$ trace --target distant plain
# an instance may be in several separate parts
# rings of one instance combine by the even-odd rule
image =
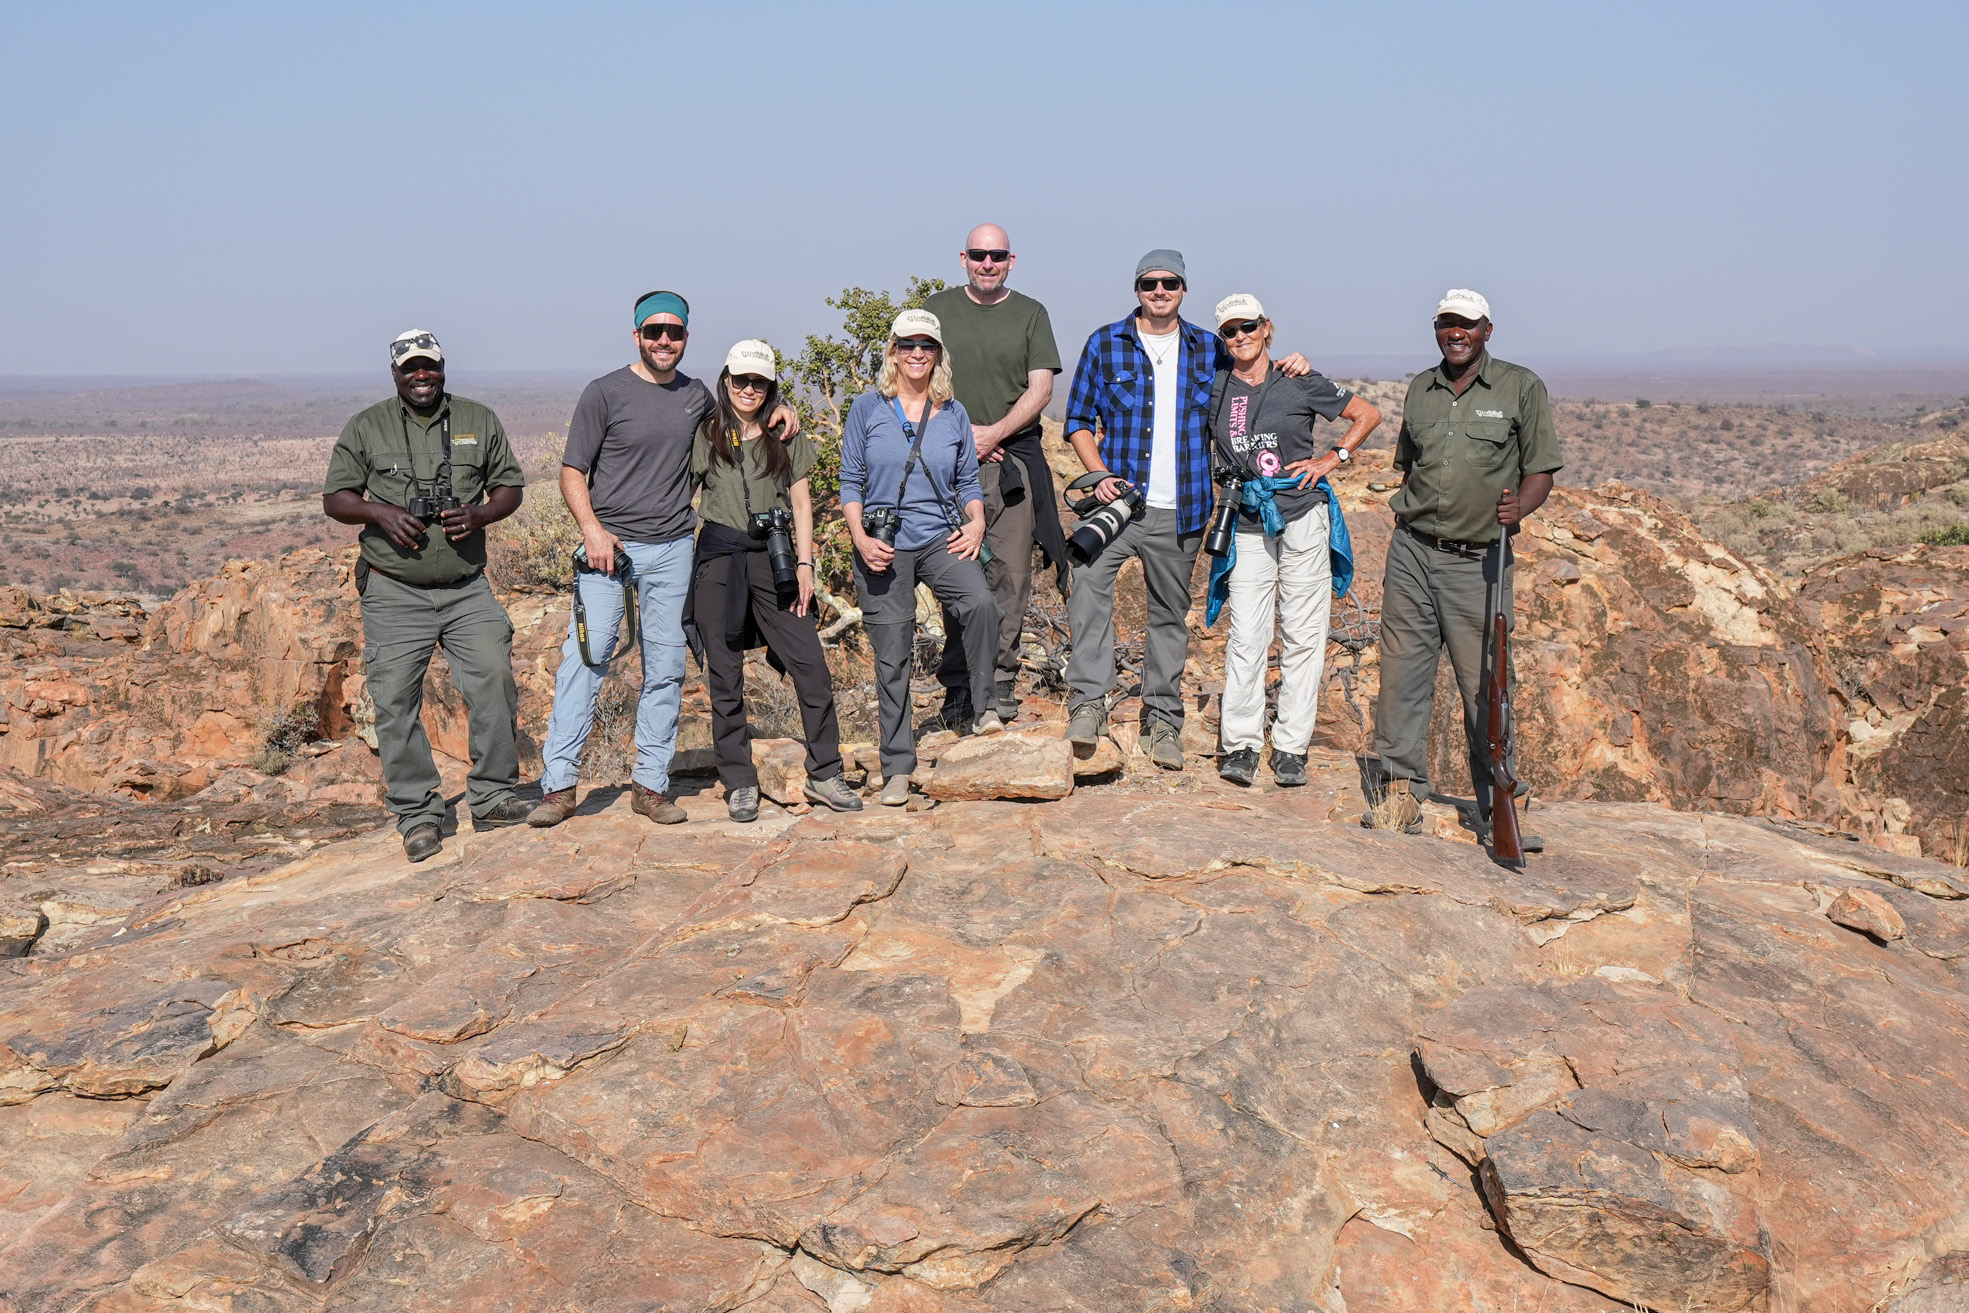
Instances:
[[[189,580],[213,573],[228,559],[352,542],[355,532],[319,513],[320,481],[336,436],[349,415],[387,395],[387,377],[318,376],[268,379],[0,378],[0,454],[8,474],[0,490],[0,524],[9,547],[0,563],[0,581],[49,592],[62,587],[165,597]],[[1675,499],[1693,510],[1800,484],[1839,461],[1887,443],[1920,441],[1956,424],[1969,398],[1969,369],[1899,364],[1786,370],[1759,359],[1743,369],[1567,365],[1546,368],[1567,463],[1561,483],[1590,486],[1612,479]],[[568,373],[473,375],[460,371],[452,386],[499,412],[531,481],[549,478],[584,376]],[[1391,442],[1399,423],[1402,369],[1337,356],[1329,364],[1388,412],[1376,443]],[[1380,365],[1381,381],[1369,384],[1349,365]]]

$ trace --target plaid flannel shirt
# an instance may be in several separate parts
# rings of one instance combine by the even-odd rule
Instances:
[[[1080,355],[1067,403],[1065,432],[1095,431],[1101,455],[1110,471],[1146,491],[1150,469],[1154,386],[1153,365],[1136,332],[1134,313],[1093,332]],[[1231,360],[1217,335],[1185,320],[1179,320],[1178,394],[1180,411],[1176,419],[1179,534],[1203,531],[1214,499],[1210,485],[1208,413],[1211,390],[1217,371],[1231,368]]]

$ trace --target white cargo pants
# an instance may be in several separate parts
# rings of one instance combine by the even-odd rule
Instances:
[[[1268,538],[1261,532],[1238,531],[1236,561],[1230,576],[1228,607],[1231,625],[1227,648],[1220,734],[1222,751],[1263,748],[1267,665],[1277,617],[1282,623],[1281,686],[1272,737],[1274,750],[1303,755],[1308,750],[1322,684],[1332,598],[1328,508],[1323,502],[1288,524],[1280,537]]]

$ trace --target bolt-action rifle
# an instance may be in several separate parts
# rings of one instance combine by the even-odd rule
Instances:
[[[1487,710],[1486,753],[1491,781],[1490,834],[1493,859],[1514,869],[1523,867],[1524,853],[1515,805],[1517,784],[1508,761],[1512,732],[1512,711],[1509,686],[1510,656],[1504,577],[1509,551],[1508,534],[1501,527],[1488,574],[1486,615],[1489,664],[1486,698]]]

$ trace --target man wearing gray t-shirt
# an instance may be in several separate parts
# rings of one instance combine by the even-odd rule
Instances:
[[[581,755],[592,727],[597,696],[616,646],[630,588],[635,589],[642,656],[642,688],[636,718],[632,808],[658,824],[681,823],[687,814],[667,796],[685,672],[684,607],[689,585],[697,521],[689,472],[694,432],[715,403],[705,384],[678,372],[688,340],[688,303],[675,292],[656,291],[637,299],[633,322],[638,361],[590,382],[576,406],[560,470],[560,490],[582,533],[585,568],[577,565],[576,588],[587,618],[586,652],[571,615],[543,757],[542,801],[527,818],[536,828],[556,825],[574,813]],[[773,418],[788,421],[789,436],[799,425],[784,409]]]

